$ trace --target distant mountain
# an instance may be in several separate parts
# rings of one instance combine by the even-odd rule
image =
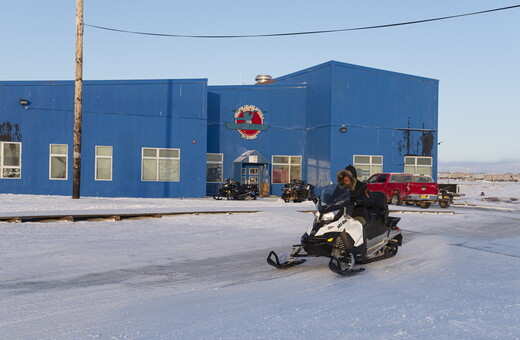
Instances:
[[[438,172],[466,172],[475,173],[498,174],[509,173],[516,174],[520,174],[520,162],[501,162],[497,163],[475,162],[438,162]]]

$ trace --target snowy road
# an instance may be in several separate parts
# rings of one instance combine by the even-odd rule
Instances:
[[[265,259],[269,251],[288,252],[312,220],[312,215],[298,211],[313,208],[310,202],[300,205],[265,202],[241,202],[249,208],[257,204],[261,212],[253,214],[209,215],[185,215],[146,220],[122,221],[35,223],[0,223],[0,339],[307,339],[327,337],[349,338],[406,339],[430,338],[443,339],[518,339],[520,332],[520,216],[518,211],[485,210],[453,207],[454,214],[392,214],[402,218],[404,244],[396,257],[367,265],[365,273],[345,279],[327,270],[327,259],[313,258],[301,266],[282,271],[268,266]]]

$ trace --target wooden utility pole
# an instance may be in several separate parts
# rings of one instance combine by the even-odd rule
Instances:
[[[76,58],[75,85],[74,116],[73,159],[73,179],[72,198],[76,199],[80,198],[81,157],[81,146],[82,124],[82,95],[83,51],[83,0],[76,0]]]

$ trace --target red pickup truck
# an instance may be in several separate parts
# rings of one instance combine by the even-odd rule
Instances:
[[[367,181],[367,186],[370,191],[377,191],[385,193],[387,198],[391,204],[400,205],[404,202],[409,205],[416,204],[422,208],[427,208],[439,199],[438,192],[438,185],[429,177],[424,176],[414,177],[414,175],[406,173],[379,173],[371,176]]]

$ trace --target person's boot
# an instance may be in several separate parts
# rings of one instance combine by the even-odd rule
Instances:
[[[356,263],[362,262],[365,258],[366,253],[367,249],[366,242],[365,242],[359,246],[355,247],[353,247],[352,253],[353,253]]]

